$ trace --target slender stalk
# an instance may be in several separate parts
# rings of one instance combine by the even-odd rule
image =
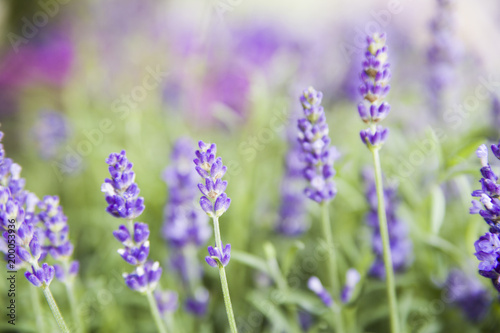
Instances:
[[[146,293],[150,307],[150,309],[159,332],[162,333],[167,333],[167,331],[161,318],[161,316],[158,309],[157,303],[153,295],[152,291],[149,291]]]
[[[232,333],[237,333],[237,328],[235,319],[232,307],[226,275],[224,266],[220,263],[218,263],[221,283],[226,311],[230,327]],[[223,248],[220,233],[218,217],[213,217],[214,227],[214,233],[215,237],[216,247],[222,252]]]
[[[50,290],[48,286],[44,285],[42,285],[42,289],[46,299],[53,314],[54,318],[55,318],[61,332],[68,333],[70,332],[62,316]]]
[[[46,332],[44,320],[42,312],[40,305],[40,301],[39,294],[38,292],[31,292],[32,302],[33,307],[36,319],[37,330],[38,329],[40,333],[44,333]]]
[[[322,222],[323,230],[327,247],[327,254],[329,261],[328,268],[331,282],[332,286],[333,296],[334,300],[336,300],[339,307],[338,310],[333,310],[335,317],[334,321],[335,323],[335,328],[336,332],[340,333],[344,332],[344,328],[342,316],[342,311],[341,302],[339,302],[340,288],[340,284],[337,266],[336,257],[335,246],[333,240],[331,224],[330,225],[329,210],[328,203],[321,203],[322,213]]]
[[[379,226],[383,247],[383,253],[386,275],[387,296],[388,296],[390,312],[391,330],[392,333],[399,333],[399,319],[397,309],[397,303],[393,268],[387,222],[382,179],[382,174],[379,155],[379,148],[370,148],[372,153],[374,162],[376,187],[378,202],[378,214]]]

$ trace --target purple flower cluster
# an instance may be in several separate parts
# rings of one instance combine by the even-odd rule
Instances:
[[[140,191],[135,181],[135,174],[132,170],[132,165],[126,157],[126,153],[123,149],[120,154],[116,153],[110,154],[106,162],[109,166],[108,169],[111,175],[111,179],[107,178],[101,187],[101,191],[105,193],[105,197],[108,204],[106,211],[115,217],[132,220],[141,215],[145,208],[143,198],[138,196]]]
[[[309,227],[306,209],[306,199],[303,194],[303,190],[305,181],[303,177],[304,162],[301,159],[302,153],[302,149],[295,136],[295,131],[292,135],[288,135],[289,148],[285,160],[285,172],[282,180],[281,189],[281,202],[279,210],[279,215],[275,228],[276,232],[289,237],[301,236]]]
[[[335,197],[337,190],[332,178],[336,174],[333,167],[334,161],[339,155],[335,147],[330,147],[329,130],[324,110],[321,104],[323,94],[310,86],[300,97],[300,101],[302,105],[305,117],[298,120],[298,140],[301,146],[303,154],[302,155],[306,165],[303,170],[303,174],[309,183],[304,192],[307,197],[319,203],[325,202],[331,200]]]
[[[227,167],[223,165],[221,157],[216,158],[216,144],[206,144],[202,141],[199,141],[199,150],[195,151],[196,157],[193,161],[196,166],[195,168],[199,175],[205,180],[205,184],[199,183],[198,187],[203,196],[200,199],[200,206],[211,218],[218,219],[230,207],[231,199],[227,197],[225,190],[228,182],[221,179],[227,171]],[[230,251],[231,247],[229,243],[224,247],[221,243],[221,248],[209,246],[208,249],[209,254],[206,258],[207,263],[213,267],[218,267],[218,261],[224,266],[228,265],[230,258]]]
[[[199,301],[196,295],[202,293],[198,290],[204,290],[208,296],[208,291],[200,285],[203,274],[203,270],[197,258],[197,249],[205,244],[210,237],[212,233],[206,214],[196,208],[195,203],[197,192],[196,186],[198,178],[197,172],[191,166],[191,158],[194,146],[188,138],[180,138],[174,144],[171,155],[171,165],[164,170],[163,177],[168,186],[169,199],[165,209],[165,218],[163,228],[163,236],[173,250],[171,256],[171,264],[179,273],[183,282],[190,294],[186,301],[186,311],[202,317],[208,305],[208,297],[201,299],[205,302]]]
[[[111,179],[106,179],[101,188],[106,195],[106,200],[109,205],[106,210],[114,217],[127,219],[128,226],[121,224],[118,229],[113,232],[114,237],[125,247],[117,251],[126,262],[136,267],[134,271],[130,274],[123,274],[125,282],[130,289],[143,293],[154,291],[160,278],[162,273],[162,269],[157,262],[148,261],[149,251],[149,238],[150,232],[147,224],[140,222],[133,223],[133,219],[139,216],[144,210],[143,197],[138,197],[139,189],[135,181],[135,174],[132,170],[132,164],[126,157],[125,150],[118,154],[113,152],[106,161],[109,166],[109,171],[111,175]]]
[[[389,81],[391,77],[390,66],[388,60],[388,48],[385,44],[386,40],[386,34],[375,34],[372,36],[367,37],[367,50],[365,54],[365,58],[362,63],[362,70],[360,76],[362,83],[359,88],[359,90],[363,98],[362,102],[358,104],[358,111],[361,118],[364,122],[370,125],[370,128],[360,131],[361,140],[369,147],[380,147],[385,141],[389,130],[377,124],[387,116],[390,110],[390,105],[383,101],[390,89]]]
[[[452,86],[456,77],[454,72],[457,63],[460,59],[462,53],[460,44],[455,36],[456,24],[456,19],[454,15],[453,8],[456,0],[437,0],[438,6],[436,16],[430,21],[430,28],[432,36],[432,41],[427,53],[427,58],[429,73],[429,78],[427,86],[430,96],[430,104],[435,114],[441,111],[447,105],[443,105],[443,94],[447,88]]]
[[[491,295],[475,277],[468,275],[462,271],[457,269],[452,269],[449,273],[445,284],[447,293],[447,297],[450,301],[461,309],[466,317],[471,321],[475,322],[480,320],[485,317],[490,307],[492,300]]]
[[[396,189],[392,187],[388,187],[384,189],[384,196],[391,254],[394,271],[400,272],[406,269],[412,262],[412,252],[413,248],[412,243],[408,236],[408,226],[396,216],[396,211],[398,204]],[[363,176],[366,186],[365,194],[369,204],[370,210],[366,217],[366,221],[369,226],[373,228],[372,248],[376,256],[375,260],[369,272],[370,275],[380,279],[385,279],[386,272],[385,271],[383,256],[383,246],[379,227],[378,212],[378,202],[375,183],[372,171],[364,170]]]

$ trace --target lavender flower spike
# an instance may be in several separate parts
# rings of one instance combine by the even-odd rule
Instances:
[[[232,333],[237,333],[237,328],[236,323],[232,307],[225,270],[225,266],[229,263],[231,245],[227,244],[223,247],[219,226],[219,217],[226,212],[230,205],[231,201],[227,196],[225,192],[228,182],[221,179],[227,170],[227,166],[224,166],[220,157],[216,158],[216,144],[207,144],[199,140],[199,149],[195,153],[196,157],[193,161],[195,165],[195,169],[204,180],[204,184],[199,182],[198,187],[203,196],[200,199],[200,206],[213,220],[214,225],[215,247],[209,246],[208,249],[209,254],[206,258],[207,263],[213,267],[218,267],[224,299],[226,311],[230,327]]]
[[[131,274],[123,273],[124,282],[130,289],[146,295],[149,302],[151,311],[158,329],[162,333],[166,332],[160,313],[160,309],[153,294],[162,275],[162,269],[158,262],[148,261],[150,244],[149,239],[150,232],[148,224],[132,221],[144,211],[143,197],[137,197],[140,191],[135,181],[135,174],[132,170],[132,163],[126,158],[126,154],[124,150],[120,154],[112,153],[106,161],[109,166],[109,171],[112,179],[106,179],[101,188],[105,195],[108,206],[106,211],[115,217],[127,219],[127,225],[120,225],[118,229],[113,232],[114,237],[124,246],[116,252],[127,262],[135,268]]]
[[[362,83],[359,88],[363,100],[358,106],[358,112],[363,122],[369,124],[370,128],[360,131],[361,140],[369,147],[381,147],[385,141],[388,134],[388,129],[377,124],[387,116],[390,110],[390,105],[384,100],[390,89],[389,81],[391,77],[390,66],[388,62],[387,47],[385,44],[386,34],[375,34],[367,39],[367,50],[365,54],[365,59],[362,63],[362,71],[360,75]]]
[[[359,273],[356,269],[352,268],[346,272],[346,282],[341,294],[341,300],[343,303],[347,303],[351,301],[354,291],[361,278],[360,274]]]
[[[197,186],[198,174],[191,166],[192,153],[194,149],[194,145],[189,138],[180,138],[173,144],[171,155],[171,164],[164,170],[163,177],[168,186],[168,201],[164,212],[163,236],[172,250],[170,257],[171,267],[178,272],[188,295],[184,309],[195,316],[203,316],[208,305],[208,293],[204,304],[198,302],[194,291],[205,288],[202,287],[203,269],[202,264],[197,255],[198,249],[206,243],[212,234],[207,215],[199,209],[195,203],[198,190]],[[205,297],[200,300],[205,301]]]
[[[334,183],[332,179],[335,174],[333,166],[334,160],[338,157],[338,153],[335,147],[330,147],[329,130],[324,110],[321,105],[322,93],[309,86],[300,97],[305,117],[298,120],[298,140],[302,148],[303,156],[306,165],[303,171],[303,175],[309,181],[309,186],[304,190],[307,197],[319,203],[331,201],[335,196],[337,191]]]

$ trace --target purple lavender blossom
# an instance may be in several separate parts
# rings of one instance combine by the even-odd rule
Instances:
[[[126,157],[126,153],[123,149],[120,154],[116,153],[112,153],[106,161],[109,166],[109,171],[111,175],[111,179],[107,178],[101,187],[101,191],[105,193],[106,200],[108,204],[106,211],[114,217],[123,218],[132,220],[140,216],[144,209],[144,199],[138,195],[140,191],[135,181],[135,174],[132,170],[133,165]]]
[[[375,34],[371,37],[367,37],[367,50],[365,54],[365,59],[362,63],[362,70],[360,76],[362,83],[359,88],[363,100],[358,106],[358,111],[361,118],[364,122],[370,125],[369,129],[361,130],[360,135],[361,139],[369,148],[374,147],[376,148],[382,146],[385,141],[388,134],[388,129],[376,124],[387,116],[390,110],[390,105],[384,100],[390,89],[389,81],[391,77],[390,66],[387,53],[389,48],[385,45],[386,39],[386,34]]]
[[[444,94],[448,88],[452,86],[455,81],[455,68],[461,57],[461,47],[455,36],[456,24],[456,20],[453,8],[455,4],[456,0],[437,0],[438,9],[435,16],[430,23],[430,28],[432,36],[432,41],[427,53],[427,57],[429,77],[427,85],[430,99],[430,103],[434,114],[439,114],[446,105],[444,99]]]
[[[332,178],[336,174],[333,165],[334,161],[338,154],[336,148],[330,146],[329,130],[324,110],[321,105],[322,93],[309,86],[300,97],[300,101],[302,105],[305,117],[298,120],[298,129],[299,127],[298,139],[303,152],[303,158],[306,165],[302,173],[309,183],[304,192],[307,197],[319,203],[325,202],[331,200],[335,197],[337,191]]]
[[[330,294],[322,284],[318,277],[314,276],[312,276],[308,281],[308,288],[316,294],[327,307],[331,307],[333,304],[333,300]]]
[[[62,208],[59,204],[59,198],[56,196],[45,196],[43,200],[37,204],[41,210],[37,217],[40,222],[44,224],[45,237],[50,245],[44,246],[44,251],[46,251],[59,263],[54,265],[56,276],[60,281],[71,283],[78,273],[79,267],[79,262],[71,260],[74,248],[73,244],[69,241],[69,227],[67,223],[67,218],[63,213]]]
[[[341,296],[341,301],[346,304],[350,302],[352,298],[353,294],[354,291],[361,278],[360,274],[359,273],[356,269],[352,268],[346,272],[346,282],[342,291]]]
[[[34,139],[40,156],[44,159],[51,159],[56,158],[63,144],[68,140],[69,132],[69,126],[68,121],[62,113],[49,110],[43,110],[39,112],[38,119],[32,130]]]
[[[477,322],[484,318],[488,311],[492,302],[492,298],[490,294],[476,278],[468,275],[462,271],[457,269],[454,269],[450,271],[445,284],[446,285],[447,295],[451,302],[460,308],[468,319],[473,322]]]
[[[388,187],[384,189],[384,199],[386,207],[386,212],[393,269],[397,272],[403,272],[412,262],[412,252],[413,248],[412,243],[408,236],[408,226],[396,216],[396,211],[398,204],[396,189],[392,187]],[[378,203],[375,183],[372,171],[364,170],[363,176],[366,186],[365,192],[370,208],[365,220],[369,226],[373,228],[373,232],[372,247],[376,257],[369,272],[370,275],[380,279],[385,279],[385,270],[383,256],[383,246],[379,228],[378,213]]]
[[[200,199],[200,205],[207,215],[215,219],[217,219],[226,212],[230,205],[231,199],[227,197],[225,192],[227,185],[227,181],[222,181],[222,178],[227,171],[227,167],[223,165],[221,157],[216,158],[216,144],[206,144],[202,141],[199,141],[199,150],[195,151],[196,157],[193,161],[196,166],[195,169],[201,177],[205,180],[205,184],[199,183],[198,187],[203,196]],[[220,245],[224,249],[215,248],[211,246],[208,247],[209,256],[206,257],[206,261],[210,266],[217,267],[217,261],[211,257],[218,258],[223,267],[229,263],[231,246],[227,243],[225,247],[221,244]]]
[[[194,295],[187,298],[185,305],[185,310],[188,312],[200,317],[204,316],[207,312],[209,301],[209,293],[207,289],[203,287],[199,287],[199,288],[195,290]]]
[[[479,201],[472,201],[472,206],[470,209],[470,214],[477,214],[481,215],[487,224],[492,228],[491,232],[498,233],[500,232],[500,201],[498,197],[500,194],[500,184],[497,183],[498,177],[492,169],[488,162],[488,150],[486,145],[482,145],[477,149],[476,154],[480,160],[482,166],[480,170],[483,177],[480,179],[481,189],[472,192],[472,196],[479,198]],[[498,145],[492,145],[491,148],[494,156],[500,159],[500,141]]]
[[[189,294],[185,307],[188,312],[198,316],[204,316],[208,300],[203,304],[198,304],[195,293],[201,286],[201,280],[203,276],[203,270],[197,256],[197,249],[205,244],[210,237],[212,233],[206,214],[196,208],[195,203],[197,192],[196,186],[199,174],[191,167],[191,158],[194,146],[188,138],[180,138],[174,144],[171,155],[171,165],[164,170],[163,177],[168,186],[169,200],[165,208],[165,218],[163,228],[163,236],[172,249],[171,260],[172,268],[178,271]]]
[[[302,149],[295,137],[295,131],[288,135],[289,148],[285,160],[285,172],[282,180],[281,189],[281,204],[279,210],[279,216],[276,222],[276,232],[289,237],[301,236],[309,227],[309,221],[307,217],[306,206],[306,199],[304,198],[303,191],[305,181],[303,177],[302,171],[305,165],[301,159],[302,153]]]
[[[138,196],[140,191],[135,181],[135,174],[132,170],[132,164],[126,157],[125,150],[119,154],[113,152],[106,161],[109,166],[109,171],[111,175],[112,179],[106,179],[102,185],[101,190],[106,193],[106,200],[109,205],[106,210],[111,215],[118,218],[125,218],[128,222],[128,226],[121,224],[118,229],[113,232],[114,237],[125,247],[118,250],[118,254],[130,265],[135,266],[135,270],[129,274],[124,273],[123,275],[125,282],[130,289],[143,293],[150,293],[154,291],[163,271],[158,262],[148,261],[150,243],[148,239],[150,234],[149,228],[146,223],[132,221],[144,211],[143,198]]]

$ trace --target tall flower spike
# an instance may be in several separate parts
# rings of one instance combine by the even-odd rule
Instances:
[[[185,308],[188,312],[197,316],[203,316],[208,305],[208,291],[202,287],[203,268],[197,254],[198,249],[206,243],[212,234],[207,215],[200,211],[196,204],[198,173],[192,168],[191,161],[194,146],[189,138],[180,138],[175,143],[172,149],[170,166],[166,168],[163,174],[163,178],[168,187],[168,201],[165,209],[163,229],[163,236],[172,250],[170,260],[172,268],[178,272],[189,296],[185,302]],[[197,301],[196,292],[201,289],[205,290],[207,294],[205,305],[200,303],[206,298]]]
[[[146,295],[156,324],[160,332],[166,332],[160,313],[161,307],[158,306],[154,293],[162,274],[162,269],[158,263],[148,260],[150,249],[149,237],[150,233],[149,226],[145,223],[132,221],[144,211],[143,197],[137,197],[140,191],[135,181],[135,174],[132,169],[133,164],[126,158],[126,153],[124,149],[120,154],[114,153],[110,154],[106,161],[112,179],[105,179],[100,190],[105,193],[105,197],[108,204],[106,211],[116,218],[123,218],[127,220],[127,225],[122,224],[112,234],[124,247],[116,251],[127,263],[135,267],[132,273],[123,273],[124,282],[130,289]]]
[[[365,54],[365,58],[362,64],[362,71],[360,75],[362,83],[358,88],[364,100],[358,104],[358,112],[363,122],[369,124],[370,128],[360,131],[361,140],[369,147],[381,147],[385,141],[388,134],[388,129],[377,124],[388,115],[391,106],[384,100],[390,89],[389,81],[391,77],[390,66],[388,59],[388,48],[385,44],[386,37],[385,34],[375,34],[367,39],[367,50]]]
[[[321,105],[322,93],[309,86],[300,97],[300,101],[302,105],[305,117],[298,120],[298,140],[301,146],[304,160],[306,165],[303,170],[303,174],[309,183],[305,190],[305,193],[307,197],[319,203],[331,201],[335,196],[337,191],[333,179],[335,172],[333,165],[338,153],[335,147],[330,147],[329,129],[323,107]]]
[[[227,196],[225,192],[228,182],[221,179],[227,171],[227,167],[223,165],[221,157],[216,157],[216,144],[207,144],[199,140],[199,149],[195,153],[196,157],[193,161],[195,165],[195,169],[205,182],[197,184],[202,196],[200,199],[200,205],[207,215],[213,219],[214,227],[215,247],[209,246],[208,249],[209,254],[206,258],[207,263],[213,267],[218,267],[224,299],[226,311],[230,327],[232,333],[237,333],[237,328],[229,293],[229,289],[225,271],[225,266],[229,263],[231,246],[228,244],[224,247],[222,241],[219,228],[219,217],[229,208],[231,201]]]

